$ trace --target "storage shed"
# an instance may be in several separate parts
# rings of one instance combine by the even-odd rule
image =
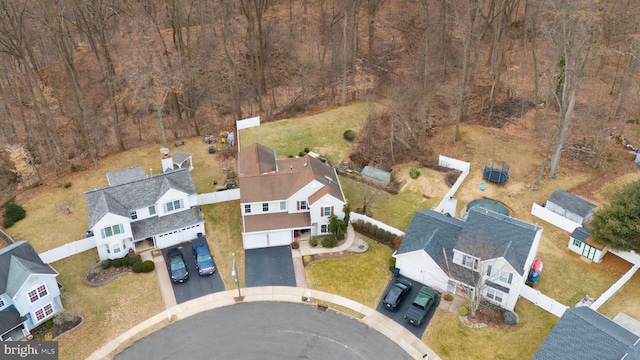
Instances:
[[[371,166],[365,166],[361,173],[362,176],[369,182],[373,184],[378,186],[385,187],[390,183],[391,176],[390,172],[385,171]]]
[[[606,246],[595,242],[591,240],[589,232],[582,227],[578,227],[571,233],[568,245],[568,249],[584,257],[597,263],[600,263],[608,250]]]
[[[559,190],[555,190],[548,199],[545,206],[547,209],[576,223],[584,226],[592,219],[592,215],[597,206],[591,203],[585,199],[576,195],[571,194],[565,191]]]

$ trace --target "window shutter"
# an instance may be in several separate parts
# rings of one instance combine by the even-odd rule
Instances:
[[[330,212],[332,216],[334,213],[334,207],[332,207],[334,206],[330,207]]]
[[[492,268],[492,267],[490,264],[487,269],[487,274],[485,275],[490,276],[491,276]]]
[[[102,238],[103,239],[107,238],[106,237],[105,231],[103,227],[102,229],[100,229],[101,234]]]
[[[320,216],[324,216],[324,208],[322,207],[320,207],[321,212]]]
[[[509,273],[508,281],[507,282],[508,284],[512,284],[513,274],[511,273]]]
[[[124,232],[124,228],[123,224],[119,224],[120,228],[120,233],[123,234]]]
[[[297,210],[300,210],[300,201],[297,201]]]

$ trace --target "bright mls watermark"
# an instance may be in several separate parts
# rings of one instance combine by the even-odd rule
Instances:
[[[0,358],[4,360],[23,359],[32,360],[30,359],[49,360],[58,360],[58,342],[56,341],[43,342],[33,341],[21,341],[17,342],[2,342],[0,353]]]

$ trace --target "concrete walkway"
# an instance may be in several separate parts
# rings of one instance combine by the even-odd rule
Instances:
[[[330,253],[334,253],[346,251],[352,247],[356,242],[356,234],[351,224],[349,224],[344,242],[339,246],[332,248],[324,248],[319,244],[314,247],[310,245],[308,240],[299,241],[299,249],[292,249],[292,254],[294,269],[296,280],[296,286],[300,288],[307,288],[306,274],[305,274],[303,258],[305,256]]]
[[[153,251],[148,251],[141,254],[141,260],[153,260],[155,267],[155,272],[157,277],[162,299],[166,309],[173,307],[177,304],[172,284],[164,258],[161,254],[157,256],[152,255]]]
[[[247,302],[273,301],[299,303],[306,303],[310,306],[316,306],[315,301],[320,300],[342,306],[362,315],[361,319],[353,317],[354,321],[359,321],[376,330],[393,341],[415,359],[422,359],[424,354],[428,354],[428,359],[441,359],[429,347],[403,327],[391,319],[371,308],[351,300],[332,294],[315,290],[310,290],[294,287],[254,287],[242,289],[242,301]],[[118,353],[137,340],[175,321],[206,311],[222,307],[235,305],[238,301],[235,289],[208,295],[171,307],[165,311],[144,321],[105,345],[89,356],[88,360],[111,359]],[[310,300],[306,298],[307,294],[311,296]]]

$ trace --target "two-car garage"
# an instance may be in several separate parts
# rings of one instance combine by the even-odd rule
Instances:
[[[283,230],[279,231],[275,231],[251,233],[247,233],[243,234],[243,243],[244,249],[252,249],[269,247],[282,246],[286,246],[290,244],[293,240],[293,230]]]

